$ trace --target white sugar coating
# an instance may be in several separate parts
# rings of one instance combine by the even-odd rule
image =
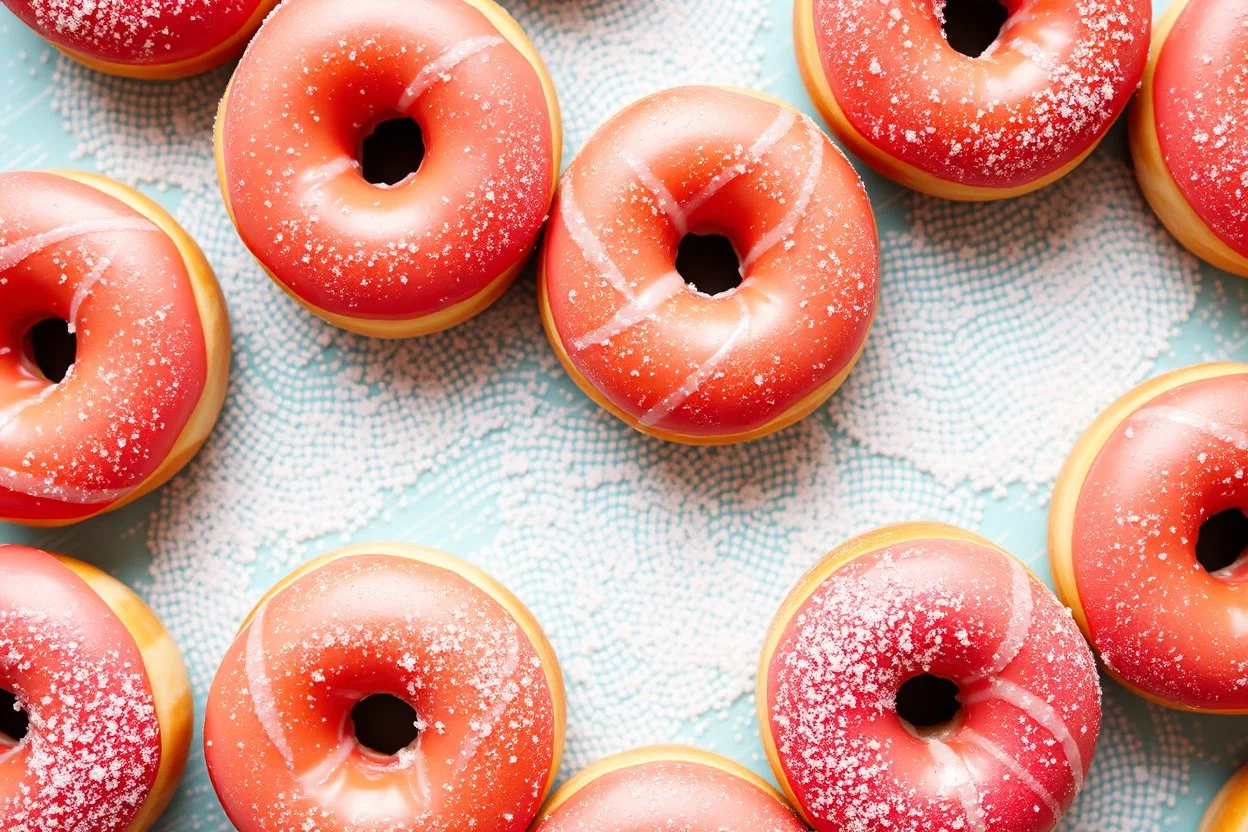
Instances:
[[[872,450],[906,459],[946,483],[966,482],[982,490],[1017,483],[1036,485],[1052,482],[1078,435],[1106,405],[1149,375],[1154,362],[1194,307],[1200,276],[1198,263],[1166,234],[1141,197],[1128,167],[1101,153],[1060,182],[1036,194],[1005,202],[969,206],[910,194],[906,210],[911,227],[882,233],[881,305],[864,355],[833,410],[837,424]]]
[[[81,646],[82,633],[68,620],[41,610],[18,607],[0,611],[0,675],[34,677],[46,692],[41,697],[18,699],[31,721],[22,752],[27,760],[22,785],[0,798],[0,821],[7,832],[121,832],[146,799],[160,761],[160,731],[151,690],[142,671],[115,652],[98,656]]]

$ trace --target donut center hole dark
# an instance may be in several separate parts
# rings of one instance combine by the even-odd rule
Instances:
[[[417,711],[405,701],[389,694],[375,694],[365,697],[353,706],[350,715],[355,738],[364,747],[383,756],[392,756],[411,745],[419,736]]]
[[[76,335],[70,331],[68,322],[60,318],[51,317],[40,321],[30,328],[26,335],[24,345],[27,359],[49,382],[58,383],[65,378],[76,359]]]
[[[958,725],[962,707],[958,698],[959,686],[951,680],[930,674],[923,674],[914,677],[902,684],[896,696],[896,711],[904,726],[910,733],[921,738],[937,738],[953,731]]]
[[[0,747],[17,745],[29,732],[29,716],[21,707],[15,694],[7,690],[0,688]]]
[[[397,184],[418,171],[424,159],[426,150],[422,131],[416,121],[408,117],[396,117],[381,121],[363,138],[358,158],[365,180],[375,185],[390,186]]]
[[[999,37],[1009,15],[1007,8],[996,0],[946,0],[941,16],[942,28],[947,41],[954,50],[973,58],[979,58]]]
[[[714,296],[728,292],[740,286],[742,280],[740,260],[730,240],[724,235],[687,233],[681,240],[678,247],[675,268],[687,284],[702,294]]]
[[[1211,516],[1200,526],[1196,544],[1196,557],[1201,566],[1210,573],[1215,573],[1233,565],[1248,549],[1248,517],[1240,509],[1231,509]]]

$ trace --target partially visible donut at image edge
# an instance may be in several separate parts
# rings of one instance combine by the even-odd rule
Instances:
[[[115,75],[145,79],[172,79],[200,73],[239,57],[249,38],[279,0],[84,0],[2,0],[13,13],[61,52],[93,69]]]
[[[172,797],[187,758],[192,730],[191,687],[180,652],[159,620],[132,591],[100,570],[76,560],[24,546],[0,545],[0,828],[25,832],[64,832],[69,829],[96,832],[143,832],[154,823]]]

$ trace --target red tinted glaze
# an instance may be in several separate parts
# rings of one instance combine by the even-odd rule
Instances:
[[[744,779],[714,766],[694,762],[657,760],[608,771],[582,787],[538,824],[533,832],[654,832],[658,830],[678,830],[682,832],[802,832],[805,828],[798,818],[773,795]]]
[[[30,720],[29,733],[16,747],[0,736],[0,828],[25,832],[63,832],[71,830],[122,832],[135,817],[155,782],[161,758],[160,728],[140,649],[122,622],[83,580],[48,553],[22,546],[0,546],[0,687],[13,693]]]
[[[942,30],[943,0],[813,0],[815,36],[822,67],[840,108],[858,133],[885,153],[939,179],[973,186],[1007,188],[1023,186],[1072,162],[1093,145],[1120,114],[1139,83],[1147,61],[1151,10],[1149,0],[1003,0],[1010,16],[998,39],[977,59],[958,52],[947,43]]]
[[[1248,559],[1244,558],[1213,576],[1196,561],[1195,546],[1202,522],[1220,511],[1248,507],[1248,373],[1185,383],[1148,401],[1122,422],[1098,452],[1080,491],[1073,527],[1072,564],[1079,598],[1093,643],[1106,666],[1136,688],[1170,703],[1208,709],[1248,710]]]
[[[223,184],[242,240],[276,279],[306,302],[331,313],[359,318],[408,319],[431,314],[477,295],[529,253],[546,215],[555,177],[551,116],[538,72],[484,15],[464,0],[292,0],[279,7],[252,42],[231,83],[222,128]],[[422,128],[426,154],[418,172],[392,187],[373,186],[362,177],[357,156],[363,137],[377,121],[409,114]]]
[[[1248,3],[1243,0],[1189,0],[1161,47],[1154,82],[1156,126],[1164,161],[1185,199],[1205,224],[1226,244],[1240,254],[1248,257]]]
[[[535,817],[551,777],[555,738],[554,699],[538,653],[517,621],[488,594],[449,570],[399,557],[363,555],[340,558],[303,576],[266,602],[229,649],[210,690],[205,725],[205,754],[211,779],[230,819],[241,832],[288,832],[307,828],[325,832],[522,832]],[[350,729],[349,711],[362,697],[383,692],[409,701],[419,716],[421,731],[418,741],[391,758],[360,747]]]
[[[245,27],[260,7],[272,0],[93,0],[89,3],[84,0],[4,0],[5,4],[34,30],[53,43],[98,61],[129,65],[156,65],[191,60],[225,44]]]
[[[543,286],[555,332],[573,366],[616,408],[646,427],[693,436],[731,435],[764,426],[848,369],[866,339],[876,304],[878,257],[873,216],[861,181],[842,155],[809,119],[784,105],[727,89],[687,86],[653,95],[621,112],[592,137],[562,178],[542,256]],[[723,234],[731,240],[742,262],[743,283],[734,290],[712,297],[690,288],[675,270],[677,247],[686,232]]]
[[[118,200],[86,185],[50,173],[0,173],[0,517],[31,520],[74,518],[97,513],[141,485],[165,460],[199,401],[208,370],[205,340],[190,278],[176,244],[151,221]],[[71,322],[77,341],[76,361],[62,382],[52,384],[37,371],[28,357],[27,334],[33,325],[50,316]]]
[[[820,832],[887,829],[905,832],[944,830],[1033,832],[1052,829],[1082,784],[1092,757],[1100,725],[1099,689],[1093,657],[1067,611],[1020,564],[992,547],[969,540],[918,539],[886,546],[855,558],[831,573],[791,619],[767,667],[770,727],[786,779],[807,817]],[[896,713],[896,693],[905,680],[927,672],[959,684],[962,720],[937,737],[922,740],[906,728]]]

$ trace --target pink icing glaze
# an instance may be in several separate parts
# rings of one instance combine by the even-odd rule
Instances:
[[[887,154],[940,179],[973,186],[1004,188],[1023,186],[1074,161],[1100,138],[1122,111],[1140,81],[1147,61],[1151,8],[1147,0],[1004,0],[1010,16],[996,42],[975,59],[950,47],[942,30],[943,0],[813,0],[816,43],[823,68],[839,106],[856,131]]]
[[[1241,255],[1248,256],[1248,4],[1242,0],[1189,0],[1162,46],[1154,78],[1156,128],[1165,164],[1189,204],[1216,236]]]
[[[734,434],[764,426],[848,368],[865,341],[876,306],[878,259],[874,218],[858,175],[813,122],[790,108],[735,91],[709,87],[683,87],[652,95],[615,116],[587,144],[562,179],[542,255],[542,279],[555,331],[575,368],[617,408],[646,426],[693,436]],[[732,241],[742,262],[742,285],[714,297],[696,292],[675,271],[676,250],[685,232],[720,232]]]
[[[254,254],[277,279],[307,303],[334,314],[370,319],[410,319],[429,315],[477,295],[530,252],[547,213],[555,172],[551,118],[538,72],[481,12],[462,0],[292,0],[279,7],[252,42],[231,84],[222,127],[224,185],[240,235]],[[376,120],[409,114],[422,128],[426,154],[417,173],[390,188],[365,181],[355,158],[364,133]]]
[[[773,796],[747,780],[710,765],[683,761],[655,760],[608,771],[580,789],[536,826],[532,832],[653,832],[657,830],[687,832],[802,832],[805,828],[792,811]]]
[[[0,517],[32,520],[75,518],[96,513],[140,486],[165,460],[201,398],[207,373],[207,349],[192,285],[178,248],[154,223],[115,198],[82,183],[47,173],[0,173]],[[25,338],[31,326],[49,316],[69,321],[77,339],[77,359],[64,380],[53,384],[36,371],[26,356]]]
[[[0,546],[0,687],[13,693],[31,721],[28,735],[15,747],[0,740],[0,828],[24,832],[65,832],[69,830],[124,831],[149,795],[161,761],[161,731],[140,649],[122,622],[83,580],[49,554],[25,546]]]
[[[968,832],[1050,830],[1076,795],[1091,761],[1100,725],[1099,689],[1093,657],[1066,609],[1018,563],[994,548],[969,540],[919,539],[869,551],[831,573],[790,620],[766,670],[770,728],[789,786],[818,832],[964,830]],[[935,738],[922,739],[909,731],[896,714],[896,693],[905,681],[926,672],[959,684],[962,720]]]
[[[209,693],[204,733],[206,765],[226,813],[241,832],[466,832],[523,832],[533,820],[548,787],[556,748],[556,703],[535,645],[503,606],[466,579],[446,569],[394,556],[358,555],[337,559],[300,577],[263,604],[227,652]],[[363,748],[350,729],[350,710],[362,698],[380,692],[408,701],[417,713],[420,735],[414,744],[387,758]]]
[[[3,0],[9,8],[42,36],[56,44],[100,61],[132,65],[166,64],[193,59],[224,44],[243,29],[260,7],[272,0],[93,0],[89,3],[84,0]]]
[[[1084,481],[1077,504],[1071,549],[1074,578],[1092,640],[1106,665],[1134,687],[1172,703],[1209,709],[1248,709],[1248,603],[1243,584],[1248,578],[1248,561],[1242,561],[1213,576],[1196,561],[1195,546],[1202,523],[1216,513],[1248,504],[1248,374],[1236,374],[1185,383],[1152,399],[1123,421],[1100,449]]]

